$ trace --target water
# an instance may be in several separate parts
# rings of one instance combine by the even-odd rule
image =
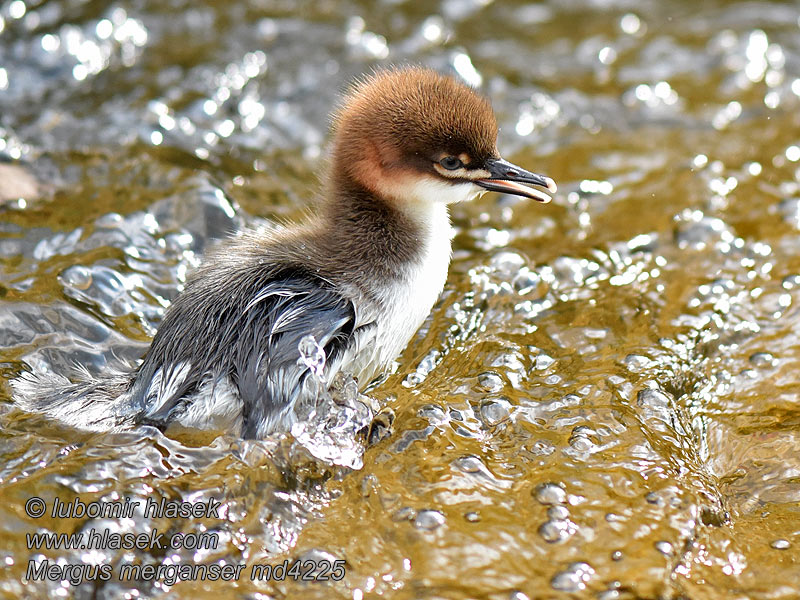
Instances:
[[[210,242],[244,226],[300,217],[315,192],[324,157],[329,111],[351,78],[384,63],[417,62],[455,73],[490,95],[501,123],[500,150],[516,164],[555,177],[561,191],[549,206],[496,195],[454,208],[455,256],[444,295],[387,380],[360,398],[345,383],[339,434],[319,445],[315,422],[293,436],[254,442],[195,432],[80,433],[14,409],[7,384],[0,388],[1,437],[0,586],[2,597],[339,598],[794,598],[799,596],[797,382],[800,275],[800,9],[792,2],[461,2],[113,2],[11,0],[0,4],[0,156],[25,167],[9,193],[9,163],[0,163],[0,372],[6,381],[28,367],[66,373],[76,361],[94,373],[139,358],[167,307]],[[29,560],[45,558],[65,564],[164,564],[277,565],[286,560],[346,560],[344,579],[325,583],[270,581],[176,581],[21,584]],[[219,518],[31,519],[22,508],[31,496],[68,501],[220,500]],[[87,532],[92,529],[123,533],[213,534],[217,548],[158,550],[29,550],[27,532]]]

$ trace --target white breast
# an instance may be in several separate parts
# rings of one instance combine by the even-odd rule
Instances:
[[[441,203],[430,204],[426,215],[424,247],[420,260],[407,266],[399,279],[384,284],[379,290],[378,300],[381,306],[371,315],[359,315],[364,322],[372,321],[373,325],[365,329],[350,355],[345,358],[343,368],[357,376],[361,384],[366,384],[376,375],[387,369],[402,351],[429,314],[440,294],[446,281],[451,254],[451,243],[452,233],[447,206]]]

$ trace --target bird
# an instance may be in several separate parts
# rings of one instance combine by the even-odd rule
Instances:
[[[131,372],[119,371],[73,383],[61,374],[39,375],[26,371],[12,383],[22,408],[47,414],[81,429],[103,429],[140,424],[224,430],[249,439],[289,430],[297,419],[296,408],[308,392],[307,382],[314,368],[301,358],[302,345],[310,340],[325,353],[323,380],[329,383],[338,372],[352,373],[362,387],[389,369],[429,314],[444,287],[451,258],[452,230],[448,207],[492,191],[515,195],[547,203],[558,188],[552,178],[525,170],[503,159],[497,149],[498,125],[489,100],[463,82],[421,66],[383,68],[355,82],[334,114],[329,160],[317,204],[305,221],[293,225],[247,230],[219,244],[206,258],[168,309],[142,361]]]

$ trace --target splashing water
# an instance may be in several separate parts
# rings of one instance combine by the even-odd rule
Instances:
[[[300,353],[299,363],[309,368],[309,375],[306,379],[303,400],[296,408],[298,421],[292,425],[291,434],[312,456],[327,463],[346,467],[356,470],[363,466],[364,446],[359,435],[372,421],[373,411],[364,401],[369,401],[369,397],[358,394],[358,384],[351,375],[340,373],[335,376],[329,388],[325,380],[324,373],[326,362],[325,352],[312,335],[303,337],[298,346]]]

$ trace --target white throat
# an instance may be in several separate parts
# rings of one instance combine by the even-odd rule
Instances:
[[[487,191],[473,182],[466,181],[456,182],[430,175],[424,175],[416,173],[405,173],[396,175],[375,178],[372,183],[374,191],[380,196],[392,201],[398,208],[417,219],[420,224],[434,223],[438,217],[430,211],[437,206],[453,204],[471,200]]]
[[[435,203],[414,203],[414,210],[409,212],[420,228],[420,254],[419,259],[407,265],[399,278],[387,283],[378,290],[378,301],[380,305],[377,314],[371,315],[375,326],[366,330],[359,344],[359,353],[354,359],[353,371],[358,374],[362,383],[366,383],[378,372],[387,370],[402,351],[427,317],[438,298],[446,282],[451,254],[452,231],[447,204],[440,201]]]
[[[434,205],[453,204],[471,200],[480,195],[486,190],[471,182],[454,183],[431,177],[413,179],[403,190],[408,202],[426,205]]]
[[[440,201],[414,205],[413,215],[420,229],[420,258],[406,266],[404,276],[395,284],[388,287],[385,296],[387,307],[394,313],[393,322],[402,323],[403,332],[396,332],[398,340],[402,348],[426,318],[444,287],[447,277],[452,250],[450,245],[453,235],[447,203]]]

